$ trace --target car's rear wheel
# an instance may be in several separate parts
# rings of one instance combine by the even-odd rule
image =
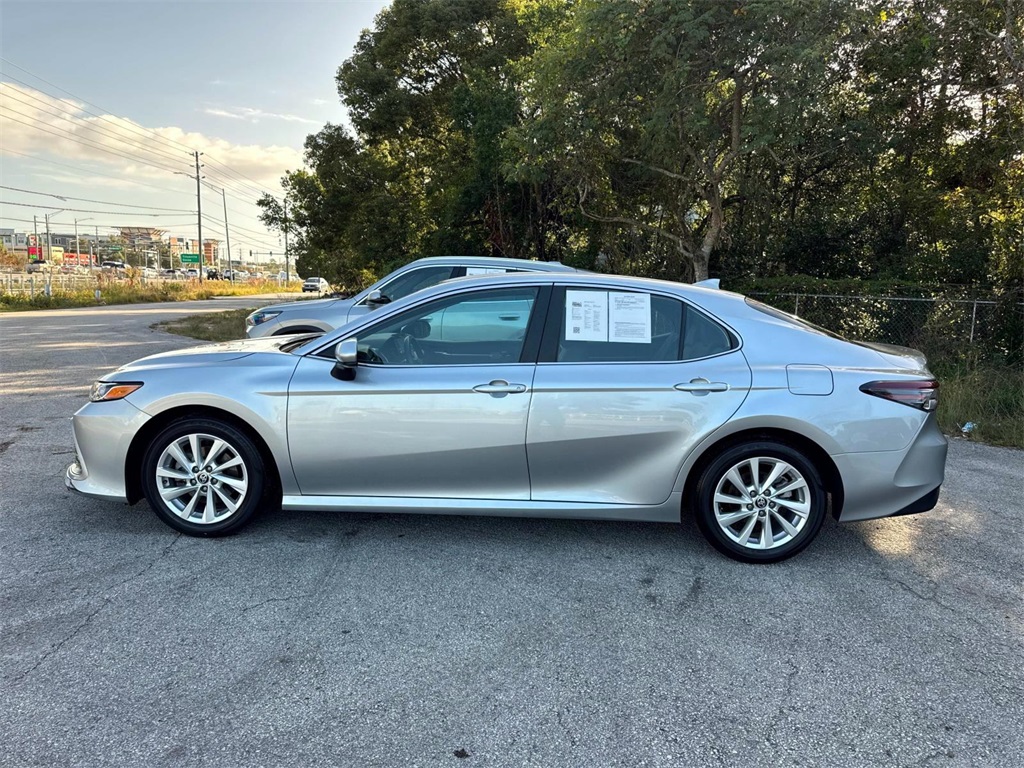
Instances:
[[[142,463],[142,484],[146,498],[155,512],[166,524],[183,533],[195,536],[218,536],[234,533],[247,523],[260,506],[264,493],[264,462],[258,449],[247,435],[232,425],[211,419],[191,418],[176,422],[165,429],[150,443]]]
[[[826,515],[827,498],[819,471],[808,458],[790,446],[780,443],[765,441],[736,446],[725,451],[706,466],[697,483],[695,497],[695,512],[698,525],[710,543],[722,553],[742,562],[763,563],[776,562],[795,555],[806,547],[818,533]]]

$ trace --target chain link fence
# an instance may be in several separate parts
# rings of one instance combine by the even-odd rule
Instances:
[[[1019,292],[986,298],[952,298],[939,296],[927,298],[755,292],[748,292],[751,297],[853,340],[880,342],[915,348],[925,353],[931,363],[975,366],[979,364],[1018,365],[1024,360],[1024,302]]]

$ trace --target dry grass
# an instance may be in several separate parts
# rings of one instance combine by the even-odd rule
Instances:
[[[152,328],[201,340],[214,342],[235,340],[245,337],[244,318],[256,308],[248,308],[199,314],[153,324]]]
[[[940,382],[938,418],[944,433],[957,435],[962,434],[962,427],[970,422],[975,426],[967,435],[970,439],[996,445],[1024,448],[1024,371],[1014,366],[943,370],[941,366],[936,366],[937,376]]]
[[[41,293],[33,297],[22,294],[0,293],[0,311],[18,311],[38,309],[54,309],[102,305],[199,300],[208,299],[217,296],[243,296],[270,293],[300,293],[301,283],[293,283],[287,286],[280,286],[274,281],[259,280],[242,283],[233,283],[222,281],[152,281],[145,283],[134,283],[130,281],[107,281],[100,279],[95,286],[101,290],[101,297],[98,303],[93,288],[70,291],[54,290],[49,297]]]

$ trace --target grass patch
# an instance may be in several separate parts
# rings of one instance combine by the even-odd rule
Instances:
[[[941,429],[948,434],[959,435],[964,424],[972,421],[975,426],[969,435],[972,440],[997,445],[1024,448],[1024,372],[1011,366],[1001,367],[981,367],[970,369],[935,366],[934,370],[940,382],[938,417]]]
[[[248,308],[199,314],[153,324],[151,328],[210,342],[230,341],[246,337],[244,319],[256,308]]]
[[[199,280],[177,281],[152,281],[144,283],[128,281],[112,281],[98,278],[94,286],[75,290],[53,290],[51,295],[47,296],[41,292],[34,296],[18,293],[0,293],[0,311],[14,311],[56,309],[92,306],[99,304],[125,304],[200,300],[221,296],[242,296],[273,293],[299,293],[301,286],[298,282],[283,287],[272,281],[260,280],[234,284],[223,281],[205,281],[200,284]],[[94,292],[98,288],[101,292],[100,301],[96,300]]]

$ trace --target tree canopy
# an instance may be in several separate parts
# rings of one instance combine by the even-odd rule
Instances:
[[[421,256],[460,253],[534,258],[676,279],[769,277],[796,273],[824,278],[861,277],[992,286],[1020,286],[1024,267],[1024,21],[1019,0],[397,0],[361,36],[353,55],[338,68],[336,83],[350,123],[326,126],[306,139],[306,167],[285,176],[288,210],[269,196],[261,201],[265,223],[290,230],[301,274],[317,273],[353,288],[389,268]]]

